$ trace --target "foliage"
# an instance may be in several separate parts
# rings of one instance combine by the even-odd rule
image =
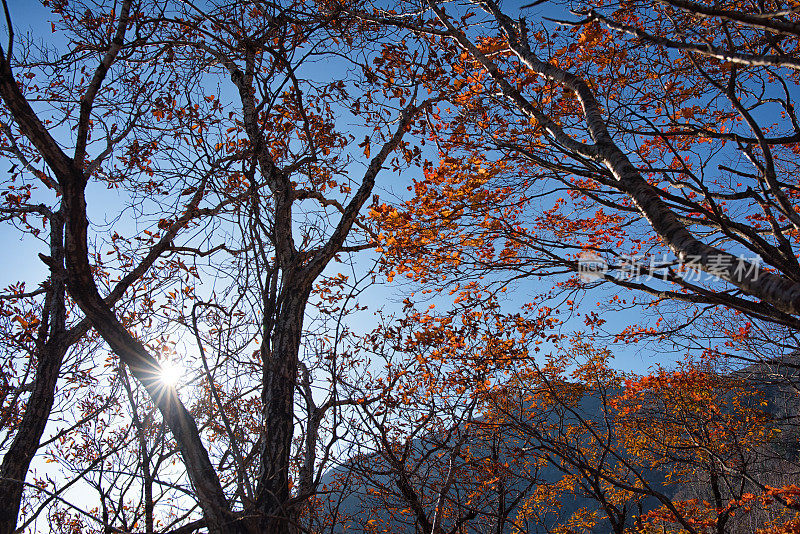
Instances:
[[[0,152],[10,168],[0,187],[0,219],[34,249],[42,272],[18,272],[0,295],[0,532],[335,532],[340,530],[450,532],[796,532],[798,527],[797,364],[800,293],[798,182],[798,6],[790,2],[588,1],[573,5],[562,21],[537,16],[541,1],[515,11],[492,0],[459,4],[446,2],[226,1],[49,0],[52,36],[19,35],[12,6],[4,5],[9,41],[0,52]],[[610,342],[638,343],[644,339],[686,349],[687,359],[639,376],[615,369]],[[383,276],[402,304],[370,315],[365,290]],[[393,179],[412,184],[400,199],[386,193]],[[586,276],[586,258],[609,268]],[[626,312],[624,324],[608,320],[614,310]],[[169,371],[180,364],[184,371],[177,384]]]

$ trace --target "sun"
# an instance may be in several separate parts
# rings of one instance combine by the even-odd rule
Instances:
[[[171,387],[176,387],[179,383],[183,375],[183,368],[175,362],[167,360],[161,364],[161,373],[159,379],[164,385]]]

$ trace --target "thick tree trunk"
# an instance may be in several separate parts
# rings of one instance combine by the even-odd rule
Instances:
[[[257,499],[260,518],[259,531],[274,533],[293,533],[299,531],[296,509],[290,505],[289,471],[294,430],[294,392],[297,384],[299,354],[304,315],[313,281],[294,271],[285,275],[271,344],[262,348],[263,370],[262,394],[264,431]]]

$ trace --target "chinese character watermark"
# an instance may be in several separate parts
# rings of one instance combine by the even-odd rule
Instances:
[[[755,281],[759,275],[762,258],[757,255],[748,257],[743,254],[736,256],[726,253],[703,255],[687,255],[677,258],[669,258],[667,254],[662,254],[660,258],[654,255],[641,255],[635,256],[623,255],[616,257],[614,262],[610,263],[596,253],[589,251],[583,251],[577,255],[577,271],[582,281],[591,282],[611,276],[618,280],[635,281],[645,278],[666,280],[679,279],[688,282],[698,282],[709,276],[720,279],[744,281],[748,280]]]

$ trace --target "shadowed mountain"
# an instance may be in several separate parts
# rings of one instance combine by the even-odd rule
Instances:
[[[649,512],[678,504],[729,502],[749,493],[797,482],[800,429],[797,398],[800,379],[800,355],[754,364],[718,378],[731,389],[710,392],[717,397],[716,405],[733,407],[744,401],[746,413],[764,413],[772,430],[760,445],[729,449],[729,455],[703,462],[688,454],[677,471],[674,456],[647,464],[624,448],[614,401],[624,390],[592,390],[572,385],[565,387],[563,396],[543,409],[534,407],[524,394],[514,402],[503,402],[501,419],[484,418],[402,442],[389,442],[324,475],[323,484],[331,493],[321,500],[317,515],[327,517],[330,532],[462,533],[551,532],[559,525],[563,532],[617,533],[636,525]],[[776,518],[776,513],[757,508],[736,510],[723,518],[722,532],[750,532]],[[660,402],[651,398],[652,410],[639,410],[652,418]]]

